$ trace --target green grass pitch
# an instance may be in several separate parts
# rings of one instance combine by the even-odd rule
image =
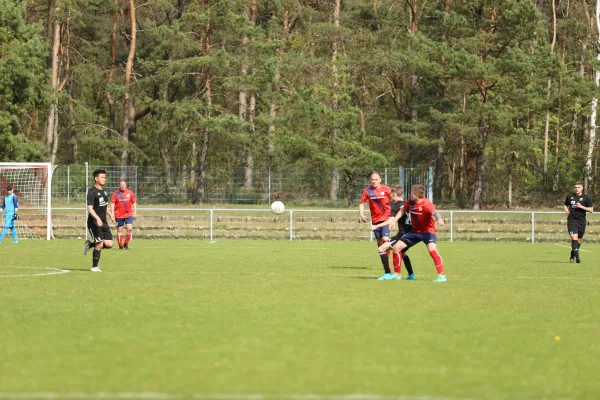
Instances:
[[[599,399],[600,344],[599,245],[583,245],[582,264],[569,264],[568,238],[561,244],[539,244],[444,242],[439,245],[449,282],[434,285],[435,267],[422,244],[409,251],[419,281],[375,281],[382,271],[374,242],[165,241],[131,241],[131,251],[103,250],[100,266],[104,273],[90,273],[91,252],[84,258],[81,241],[24,241],[14,246],[7,239],[0,246],[0,399],[225,399],[356,400]]]

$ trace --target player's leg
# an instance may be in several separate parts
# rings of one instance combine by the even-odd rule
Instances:
[[[581,222],[581,223],[579,227],[577,237],[578,235],[577,244],[576,263],[581,263],[580,254],[580,250],[582,239],[585,233],[585,222]]]
[[[8,230],[10,227],[10,219],[12,219],[9,214],[5,214],[5,221],[2,233],[0,235],[0,242],[2,242],[2,241],[8,232]]]
[[[428,233],[430,234],[424,234],[428,236],[425,240],[428,250],[438,273],[438,277],[432,282],[446,282],[447,279],[444,273],[443,261],[437,249],[436,238],[434,234]]]
[[[131,216],[126,219],[126,226],[127,232],[124,244],[124,249],[128,250],[128,244],[131,239],[132,231],[133,216],[132,218]]]
[[[377,239],[378,251],[382,265],[384,269],[384,274],[377,280],[394,280],[399,278],[396,275],[392,274],[390,269],[389,262],[390,247],[388,243],[390,231],[388,226],[384,226],[384,227],[377,229],[373,232]]]
[[[579,238],[578,236],[579,228],[578,224],[574,221],[568,221],[568,230],[571,241],[571,251],[569,260],[572,264],[575,260],[575,258],[579,256]]]
[[[416,280],[416,276],[414,274],[412,267],[411,261],[407,253],[408,249],[409,251],[409,246],[401,253],[402,255],[402,261],[404,262],[408,275],[407,279],[410,280]]]
[[[123,238],[122,234],[123,230],[123,227],[125,220],[121,218],[118,218],[116,219],[117,223],[117,238],[119,249],[122,250],[123,248]]]
[[[11,222],[11,231],[13,239],[13,244],[17,244],[18,242],[17,232],[15,226],[15,224],[14,215]]]
[[[90,234],[93,241],[92,265],[91,270],[93,272],[102,272],[98,266],[100,259],[101,251],[103,247],[102,232],[102,227],[98,227],[94,222],[90,222]]]

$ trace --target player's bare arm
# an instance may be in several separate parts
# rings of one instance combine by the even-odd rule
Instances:
[[[583,209],[585,211],[589,213],[593,213],[593,207],[586,207],[584,206],[579,202],[576,204],[577,208]]]
[[[438,225],[442,226],[445,224],[443,219],[440,213],[436,210],[434,210],[432,214],[432,217],[437,221]]]
[[[101,227],[103,225],[102,221],[98,215],[96,213],[93,208],[93,205],[89,205],[87,206],[89,215],[96,220],[97,226]]]
[[[133,218],[136,218],[137,216],[137,202],[132,204],[132,214]]]
[[[364,208],[365,203],[360,203],[359,206],[359,213],[361,221],[366,223],[367,221],[367,219],[364,213]]]

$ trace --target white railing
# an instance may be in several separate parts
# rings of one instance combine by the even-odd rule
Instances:
[[[566,217],[563,212],[541,211],[487,211],[459,210],[439,210],[446,222],[447,227],[438,227],[438,234],[449,235],[449,241],[454,242],[461,231],[456,228],[457,223],[462,224],[476,223],[477,217],[471,221],[461,220],[459,215],[467,215],[476,216],[497,214],[502,216],[502,220],[497,222],[507,223],[507,226],[523,225],[530,222],[531,236],[525,238],[532,243],[536,243],[536,221],[544,221],[551,224],[564,225],[564,232],[566,236]],[[154,208],[142,207],[137,210],[143,212],[188,212],[192,215],[202,211],[209,214],[210,241],[214,240],[215,234],[214,224],[215,216],[221,213],[243,212],[248,213],[270,213],[270,209],[244,208]],[[294,240],[294,216],[304,213],[346,214],[355,213],[358,221],[358,210],[354,209],[350,210],[328,209],[289,209],[284,212],[289,214],[289,241]],[[52,208],[56,210],[87,212],[80,208]],[[488,225],[487,233],[491,234],[497,231],[492,229],[492,225]],[[600,224],[600,220],[588,215],[588,219]],[[374,240],[372,231],[369,236],[370,240]],[[593,238],[596,232],[589,232]],[[515,218],[505,218],[511,215]],[[523,230],[517,233],[523,234]],[[468,229],[463,231],[469,232]]]

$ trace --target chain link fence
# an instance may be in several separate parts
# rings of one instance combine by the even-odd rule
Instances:
[[[212,204],[268,204],[275,200],[307,205],[328,205],[346,207],[349,200],[358,205],[363,189],[370,184],[369,170],[350,183],[345,175],[339,173],[335,175],[338,184],[334,186],[335,199],[330,199],[333,171],[321,167],[301,168],[290,166],[286,168],[254,168],[250,180],[246,176],[246,170],[242,168],[220,171],[206,177],[204,198],[196,202]],[[125,178],[130,189],[134,191],[139,202],[146,204],[190,204],[196,201],[197,177],[189,167],[177,167],[173,168],[134,166],[125,167],[113,166],[84,165],[59,165],[55,168],[52,181],[52,196],[54,202],[80,204],[85,201],[87,189],[93,185],[93,170],[100,168],[107,170],[107,190],[112,191],[118,188],[120,179]],[[408,194],[411,184],[424,184],[428,191],[428,197],[432,199],[433,185],[433,173],[431,167],[422,169],[397,167],[381,169],[382,183],[388,185],[401,185]]]

